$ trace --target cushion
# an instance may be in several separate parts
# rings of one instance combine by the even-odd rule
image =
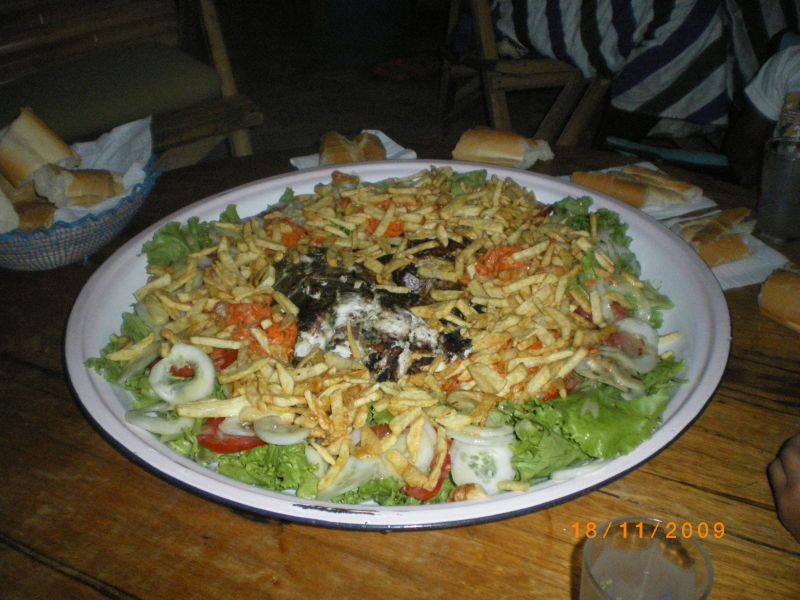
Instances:
[[[92,139],[118,125],[151,115],[172,111],[222,96],[220,78],[212,67],[171,46],[152,44],[142,44],[104,49],[64,64],[49,67],[0,87],[0,127],[16,119],[21,107],[30,106],[38,116],[68,142]]]

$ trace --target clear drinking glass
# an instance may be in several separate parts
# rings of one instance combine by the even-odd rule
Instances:
[[[680,531],[670,530],[665,522],[655,518],[631,516],[618,519],[597,527],[595,536],[587,540],[584,546],[580,592],[580,600],[698,600],[708,598],[713,584],[713,571],[710,558],[697,541],[680,535]]]
[[[772,139],[766,145],[764,154],[761,181],[761,191],[757,207],[756,232],[768,242],[779,243],[800,238],[800,140]]]

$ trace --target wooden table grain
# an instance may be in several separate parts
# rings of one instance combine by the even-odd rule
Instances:
[[[183,206],[224,189],[289,170],[288,152],[215,162],[169,172],[161,177],[142,211],[120,238],[85,262],[46,272],[0,271],[0,597],[9,598],[409,598],[571,598],[577,594],[583,533],[588,525],[622,515],[651,515],[680,524],[723,523],[724,537],[704,540],[715,569],[714,598],[800,598],[800,546],[778,523],[765,471],[783,441],[800,429],[800,336],[762,316],[757,309],[757,285],[725,292],[734,331],[730,359],[720,385],[702,416],[669,448],[627,476],[587,495],[539,512],[489,524],[441,530],[391,533],[340,531],[247,516],[173,485],[132,463],[93,428],[73,397],[63,364],[63,339],[70,308],[90,274],[124,241],[149,224]],[[556,175],[632,161],[614,154],[562,150],[535,170]],[[699,183],[720,205],[754,206],[754,193],[705,176],[672,169],[676,174]],[[800,242],[777,247],[787,256],[800,262]],[[417,153],[426,159],[444,155],[439,149],[419,144]]]

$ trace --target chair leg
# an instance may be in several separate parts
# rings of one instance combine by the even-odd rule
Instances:
[[[556,143],[560,146],[583,147],[590,147],[599,126],[599,118],[611,81],[603,79],[592,79],[572,115],[567,122]]]
[[[237,90],[231,64],[213,0],[201,0],[201,7],[204,27],[211,52],[212,60],[221,80],[223,96],[237,96]],[[246,130],[235,130],[228,136],[232,154],[237,158],[253,154],[250,132]]]
[[[578,72],[568,80],[561,90],[553,104],[545,115],[535,133],[534,137],[547,140],[550,144],[554,144],[562,130],[572,111],[578,102],[585,87],[586,83]]]
[[[485,71],[482,75],[485,98],[491,126],[498,129],[512,129],[510,116],[506,94],[504,90],[498,89],[494,82],[494,74]]]

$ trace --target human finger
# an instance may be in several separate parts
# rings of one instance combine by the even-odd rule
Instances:
[[[787,477],[780,459],[774,459],[768,466],[767,472],[769,481],[776,493],[785,489],[787,482]]]

